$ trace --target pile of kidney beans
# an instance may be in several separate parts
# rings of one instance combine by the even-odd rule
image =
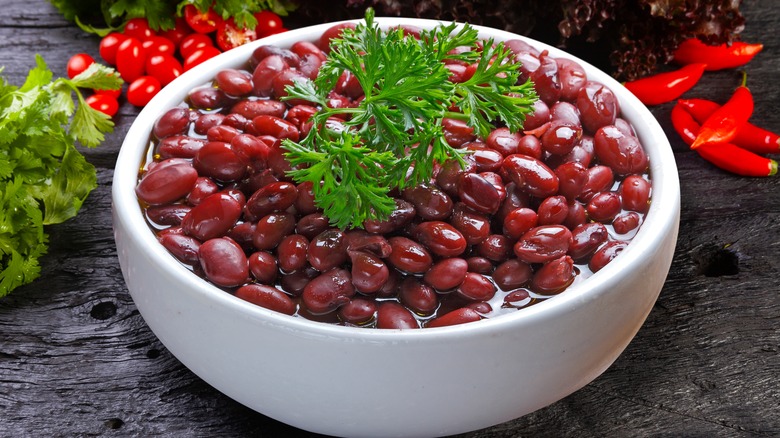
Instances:
[[[630,124],[621,118],[618,102],[611,90],[587,78],[581,66],[570,60],[553,58],[516,39],[507,43],[521,63],[522,80],[531,78],[540,97],[522,132],[514,133],[498,125],[487,138],[476,138],[469,127],[457,120],[444,120],[447,139],[454,146],[471,151],[464,169],[455,161],[440,163],[431,181],[396,193],[397,210],[385,221],[366,221],[364,229],[336,230],[316,206],[310,184],[297,184],[284,174],[290,168],[279,145],[282,138],[299,139],[312,127],[306,121],[318,109],[305,102],[281,102],[284,86],[301,77],[314,78],[326,56],[328,39],[340,29],[332,28],[317,43],[299,42],[288,49],[265,45],[256,49],[244,70],[228,69],[219,72],[211,83],[192,90],[185,102],[162,115],[153,127],[150,150],[136,190],[148,220],[164,247],[197,275],[249,302],[284,313],[344,325],[383,328],[423,328],[465,323],[527,307],[555,295],[602,268],[623,250],[642,222],[649,206],[651,189],[647,157]],[[361,98],[361,89],[347,72],[332,91],[330,105],[350,106]],[[469,65],[448,63],[454,82],[468,79]]]

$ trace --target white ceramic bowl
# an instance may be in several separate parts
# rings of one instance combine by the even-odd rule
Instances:
[[[259,44],[289,45],[298,40],[315,41],[332,23],[287,32],[229,51],[187,72],[164,89],[142,111],[130,129],[119,154],[113,181],[113,217],[119,258],[126,284],[142,316],[164,345],[193,372],[226,395],[263,414],[307,431],[344,436],[437,436],[465,432],[509,421],[559,400],[592,381],[609,367],[639,330],[663,286],[673,255],[679,223],[679,185],[675,162],[666,136],[650,112],[617,81],[578,58],[590,78],[608,85],[618,97],[623,117],[633,124],[650,158],[653,188],[651,208],[638,234],[618,258],[587,280],[574,285],[560,295],[515,313],[465,325],[421,330],[374,330],[330,325],[276,313],[241,300],[205,282],[184,268],[160,245],[144,220],[134,191],[138,170],[147,149],[152,125],[160,115],[183,100],[190,89],[211,80],[219,69],[242,66]],[[427,20],[377,18],[381,26],[409,24],[428,29],[440,23]],[[503,40],[522,37],[493,29],[479,28],[481,36]],[[552,56],[575,58],[553,47],[529,40],[536,48],[549,50]]]

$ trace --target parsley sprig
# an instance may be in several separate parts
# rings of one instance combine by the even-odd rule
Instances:
[[[366,219],[384,219],[394,211],[395,203],[389,195],[392,190],[416,185],[431,178],[435,163],[455,159],[462,161],[465,152],[451,147],[445,139],[442,122],[446,117],[465,120],[481,138],[486,138],[498,121],[514,131],[520,130],[537,96],[530,82],[518,83],[519,67],[508,48],[491,40],[485,41],[481,50],[477,49],[478,31],[469,25],[459,26],[453,23],[422,32],[419,39],[406,35],[401,28],[382,30],[374,20],[373,10],[367,9],[364,23],[359,23],[355,29],[344,29],[340,37],[332,41],[330,54],[314,81],[300,80],[287,88],[288,99],[301,99],[315,103],[321,108],[311,119],[314,127],[300,142],[284,141],[283,146],[294,170],[289,173],[298,182],[311,181],[316,201],[333,224],[341,228],[360,227]],[[356,107],[332,108],[327,105],[328,96],[344,71],[352,72],[366,95]],[[453,83],[444,62],[449,58],[478,64],[473,77],[462,83]],[[329,117],[347,114],[344,132],[335,132],[327,122]],[[470,51],[458,53],[451,50],[461,46],[472,47]]]
[[[113,124],[108,116],[93,109],[86,104],[78,88],[117,89],[123,83],[114,70],[95,63],[74,79],[59,78],[55,79],[42,58],[38,55],[36,67],[32,69],[21,87],[9,84],[0,76],[0,298],[19,286],[31,282],[40,275],[38,259],[46,252],[48,239],[43,226],[62,222],[76,215],[87,196],[97,185],[96,170],[75,147],[76,142],[88,147],[95,147],[104,140],[104,134],[113,130]],[[77,107],[72,99],[75,92]]]

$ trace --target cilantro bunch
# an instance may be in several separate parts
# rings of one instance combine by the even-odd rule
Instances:
[[[63,78],[55,79],[42,58],[36,56],[37,66],[30,71],[23,85],[17,88],[0,76],[0,297],[38,277],[40,272],[38,260],[46,251],[48,237],[43,226],[62,222],[76,215],[87,196],[97,185],[95,169],[75,147],[76,142],[88,147],[95,147],[103,141],[105,134],[114,128],[108,116],[93,109],[86,104],[78,88],[115,89],[121,87],[122,81],[113,70],[96,63],[71,80]],[[78,105],[74,105],[74,92]]]
[[[332,223],[341,228],[358,227],[366,220],[387,218],[395,208],[395,202],[388,194],[393,190],[416,185],[431,178],[435,164],[452,159],[462,160],[463,151],[455,149],[446,142],[442,122],[444,118],[460,119],[466,122],[480,138],[486,138],[498,122],[515,131],[520,130],[537,97],[530,80],[519,84],[519,66],[509,48],[488,39],[478,50],[478,31],[472,27],[453,24],[422,32],[419,39],[406,35],[402,29],[381,30],[374,21],[373,9],[368,8],[365,20],[354,29],[342,29],[341,37],[331,41],[330,54],[314,81],[298,81],[287,88],[289,99],[301,99],[316,103],[321,109],[310,119],[314,127],[300,142],[283,141],[287,159],[295,169],[289,173],[298,182],[311,181],[316,202]],[[329,94],[344,71],[350,71],[361,85],[365,96],[355,107],[333,108],[327,106]],[[453,83],[444,62],[448,59],[456,59],[477,65],[474,75],[464,83]],[[337,133],[328,127],[328,118],[346,114],[345,130]],[[470,51],[455,53],[457,47],[472,47]]]

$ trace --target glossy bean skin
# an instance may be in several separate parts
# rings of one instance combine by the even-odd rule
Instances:
[[[192,208],[182,220],[182,227],[187,234],[203,241],[223,236],[236,224],[241,215],[242,204],[233,197],[226,193],[220,192],[206,197],[199,204]]]
[[[621,182],[619,189],[619,193],[621,197],[622,205],[623,209],[642,213],[646,213],[649,208],[649,203],[651,188],[651,183],[640,175],[630,175]]]
[[[582,131],[580,127],[568,121],[562,120],[554,120],[541,137],[541,143],[544,151],[555,155],[565,155],[572,151],[574,147],[578,144],[582,136]]]
[[[166,112],[154,123],[152,131],[153,135],[160,140],[170,136],[184,134],[186,133],[190,123],[190,112],[187,108],[177,107],[171,109]]]
[[[593,197],[588,203],[586,209],[589,217],[595,221],[605,223],[609,223],[621,212],[621,205],[620,196],[615,192],[600,192]]]
[[[518,153],[518,146],[523,136],[523,134],[519,132],[511,132],[507,127],[501,127],[493,130],[489,135],[486,141],[488,147],[500,153],[504,156],[508,156],[513,154]]]
[[[277,247],[278,266],[285,272],[292,272],[304,268],[308,262],[307,257],[309,241],[306,237],[298,234],[291,234],[284,237]]]
[[[503,307],[508,307],[519,308],[526,307],[536,301],[536,299],[530,297],[530,295],[527,289],[518,289],[511,292],[504,297],[504,302]]]
[[[563,101],[559,101],[550,108],[550,116],[552,121],[557,121],[564,122],[577,127],[581,129],[581,123],[579,109],[574,105],[568,102]]]
[[[244,214],[246,219],[252,221],[273,212],[281,212],[293,205],[297,196],[297,189],[295,185],[291,183],[281,181],[266,185],[257,191],[248,199],[244,209]]]
[[[495,285],[486,277],[483,275],[471,272],[468,272],[465,277],[463,282],[457,287],[456,292],[458,295],[468,300],[477,301],[487,301],[495,295],[496,289]]]
[[[527,263],[545,263],[566,254],[572,241],[572,235],[569,229],[561,225],[547,225],[533,228],[524,234],[514,247],[514,254],[521,260]]]
[[[199,116],[196,120],[194,124],[194,132],[201,135],[205,135],[209,129],[210,129],[221,124],[225,117],[225,115],[218,113],[207,113]]]
[[[463,281],[469,269],[466,259],[454,257],[441,260],[435,263],[423,276],[423,281],[438,291],[444,292],[450,291],[460,285]]]
[[[384,236],[367,233],[361,230],[353,230],[347,233],[346,232],[348,251],[362,251],[370,253],[382,259],[386,258],[391,254],[392,249],[388,241]]]
[[[530,265],[517,259],[510,259],[498,265],[492,275],[497,286],[503,290],[508,291],[522,287],[526,285],[532,277],[533,271]]]
[[[186,198],[186,202],[191,206],[199,205],[205,198],[218,192],[220,187],[211,179],[206,177],[198,177],[192,189]]]
[[[442,126],[444,130],[445,138],[449,145],[453,147],[458,148],[475,139],[473,128],[467,125],[465,121],[445,117],[442,121]]]
[[[481,315],[474,309],[468,307],[464,307],[449,312],[431,320],[426,325],[426,327],[430,328],[450,326],[455,325],[478,321],[482,319]]]
[[[475,212],[464,206],[456,206],[455,210],[449,221],[449,223],[463,235],[469,245],[475,245],[485,240],[490,234],[490,220],[485,216]]]
[[[421,315],[430,315],[436,310],[439,304],[438,297],[433,288],[421,282],[416,277],[406,277],[401,284],[398,296],[401,303],[414,312]]]
[[[623,251],[627,245],[626,241],[613,240],[615,241],[610,241],[601,246],[592,256],[588,264],[590,270],[595,273],[602,269]]]
[[[286,292],[296,297],[302,296],[306,286],[315,278],[320,275],[320,272],[310,266],[308,266],[300,270],[281,276],[279,283],[280,287]]]
[[[158,143],[156,152],[159,154],[162,159],[173,158],[193,158],[197,152],[197,151],[207,142],[201,139],[197,139],[183,135],[174,135],[170,136],[167,136]]]
[[[477,212],[488,214],[496,212],[500,206],[502,200],[500,195],[492,183],[479,174],[473,173],[463,173],[458,177],[457,186],[458,194],[462,202]]]
[[[252,79],[248,72],[244,72],[234,69],[226,69],[218,72],[215,77],[215,82],[217,86],[227,94],[233,96],[243,96],[249,94],[253,89]]]
[[[460,255],[465,251],[467,244],[466,240],[462,234],[454,227],[446,222],[438,221],[426,221],[415,227],[414,235],[418,242],[425,246],[429,250],[436,255],[444,257],[451,257]]]
[[[485,275],[491,275],[494,271],[494,267],[492,262],[488,259],[484,257],[478,256],[473,256],[466,259],[468,267],[468,271]]]
[[[248,132],[258,136],[269,135],[281,140],[282,139],[288,139],[297,142],[299,139],[299,130],[291,123],[279,117],[268,115],[258,115],[252,119],[251,125],[251,129],[248,129]]]
[[[500,262],[506,259],[511,250],[511,245],[506,237],[501,234],[491,234],[483,241],[474,246],[474,252],[478,255],[494,262]]]
[[[598,247],[608,240],[609,234],[606,228],[603,224],[596,222],[580,224],[572,230],[572,242],[567,253],[577,262],[587,261],[590,256],[595,252]]]
[[[319,234],[310,242],[307,258],[312,267],[322,272],[332,269],[344,263],[349,257],[347,251],[348,242],[343,232],[335,229],[329,229]]]
[[[504,234],[513,239],[516,240],[523,236],[528,231],[538,225],[538,216],[537,212],[530,208],[522,207],[513,210],[506,216],[503,222],[503,228]]]
[[[277,277],[278,269],[278,265],[277,260],[271,253],[263,251],[258,251],[251,254],[248,258],[249,271],[258,282],[268,285],[273,285]]]
[[[328,219],[321,213],[313,213],[300,218],[296,226],[295,233],[302,235],[310,240],[314,239],[319,234],[329,229],[330,225]]]
[[[283,102],[271,99],[247,99],[237,102],[231,109],[231,113],[240,115],[248,121],[243,125],[245,130],[250,122],[255,118],[262,115],[276,117],[283,117],[287,108]]]
[[[527,116],[524,125],[524,129],[527,131],[536,129],[550,121],[550,108],[543,100],[536,100],[532,106],[533,112]]]
[[[212,282],[217,285],[225,287],[235,287],[244,284],[247,280],[249,276],[248,262],[243,250],[237,243],[228,238],[220,237],[205,241],[200,246],[198,252],[200,264],[207,278]]]
[[[554,58],[548,55],[546,51],[539,55],[540,66],[531,76],[540,99],[548,105],[552,105],[560,99],[563,87],[558,72],[558,64]]]
[[[147,172],[136,187],[135,191],[137,196],[143,201],[150,205],[158,205],[171,203],[185,196],[190,192],[198,177],[198,172],[193,166],[186,162],[174,162],[168,161],[168,165],[159,165],[152,170]]]
[[[449,196],[438,187],[431,184],[420,184],[420,185],[404,190],[402,194],[404,200],[408,201],[413,205],[417,215],[426,220],[443,220],[451,215],[453,203]]]
[[[379,291],[388,280],[390,273],[386,264],[377,256],[368,252],[360,251],[349,251],[349,256],[351,260],[352,264],[351,270],[352,282],[357,291],[364,294],[373,294]]]
[[[515,154],[505,158],[503,166],[509,177],[516,185],[518,189],[526,192],[533,196],[542,198],[556,194],[559,186],[558,178],[552,170],[540,160],[527,156],[519,154]]]
[[[301,296],[303,305],[313,314],[323,314],[331,312],[335,310],[342,305],[347,304],[355,294],[355,290],[352,285],[350,273],[344,269],[334,268],[327,271],[310,281],[305,287]]]
[[[377,310],[377,328],[382,329],[413,329],[420,328],[420,324],[411,312],[401,304],[391,301],[380,303]]]
[[[168,233],[160,236],[158,239],[163,246],[179,261],[187,265],[193,266],[199,264],[199,257],[198,253],[200,245],[200,241],[190,236],[180,234]]]
[[[572,102],[576,100],[580,90],[584,87],[587,82],[587,76],[581,65],[575,61],[564,58],[557,58],[556,61],[558,65],[558,73],[562,87],[561,92],[561,99],[565,101]]]
[[[559,189],[558,193],[569,200],[575,199],[579,196],[588,180],[589,176],[587,167],[576,161],[570,161],[557,166],[554,171],[559,181]]]
[[[195,89],[190,92],[187,99],[192,107],[205,110],[209,110],[224,107],[234,101],[221,90],[209,86]]]
[[[408,238],[400,236],[396,236],[388,239],[393,251],[387,259],[388,262],[396,268],[404,272],[415,274],[423,274],[432,266],[433,260],[430,254],[423,245]]]
[[[579,197],[582,201],[587,202],[591,200],[593,196],[601,192],[609,191],[613,185],[615,180],[613,171],[609,166],[597,165],[588,169],[588,173],[587,180],[582,188]]]
[[[621,234],[627,234],[639,227],[641,220],[641,218],[637,212],[630,211],[628,212],[622,213],[615,217],[613,221],[612,220],[612,225],[616,233]]]
[[[548,295],[556,294],[562,291],[572,283],[576,275],[574,271],[573,261],[571,257],[565,255],[546,263],[534,273],[532,280],[531,278],[530,288],[534,291],[541,294]]]
[[[222,182],[230,182],[239,180],[244,177],[247,171],[246,165],[234,152],[229,143],[214,141],[207,143],[200,148],[193,159],[193,167],[197,170],[200,175],[209,177]]]
[[[539,225],[544,225],[563,224],[568,216],[568,201],[563,195],[547,197],[540,204],[537,211]]]
[[[381,234],[388,234],[396,231],[410,223],[417,215],[415,207],[411,202],[401,199],[395,199],[396,207],[388,219],[383,221],[371,220],[364,221],[364,229],[370,233]]]
[[[568,213],[563,225],[567,227],[572,230],[577,226],[586,222],[587,220],[587,213],[584,205],[580,201],[574,200],[569,202],[568,207]]]
[[[374,320],[377,308],[375,302],[367,299],[358,298],[354,298],[349,302],[338,308],[338,315],[341,321],[345,322],[345,323],[358,326],[367,324]]]
[[[543,150],[542,143],[539,138],[534,135],[524,135],[519,140],[516,153],[529,156],[537,159],[541,159],[543,155]]]
[[[612,168],[615,173],[619,175],[625,175],[642,173],[648,168],[648,158],[642,146],[636,138],[631,136],[627,136],[613,125],[608,125],[599,129],[594,136],[594,148],[595,154],[602,163]]]
[[[231,148],[235,154],[240,160],[248,165],[251,165],[258,162],[265,163],[270,153],[270,147],[264,142],[258,138],[249,134],[241,133],[230,138],[229,141]]]
[[[254,88],[253,93],[258,96],[265,97],[271,96],[273,89],[273,80],[283,71],[287,70],[291,67],[282,56],[276,55],[271,55],[263,58],[255,68],[253,72],[253,84]]]
[[[291,298],[283,292],[272,286],[257,284],[248,284],[241,287],[236,291],[235,296],[259,306],[278,312],[289,315],[295,314],[297,307]]]
[[[292,234],[295,228],[295,220],[294,216],[288,213],[270,213],[259,220],[252,238],[252,242],[257,249],[264,250],[270,250],[276,248],[286,236]]]
[[[147,208],[146,213],[147,218],[152,222],[160,226],[179,226],[185,215],[191,210],[190,206],[183,204],[167,204],[169,205],[153,206]]]
[[[619,111],[618,101],[616,97],[609,88],[598,82],[588,81],[580,90],[576,100],[576,104],[580,112],[583,126],[587,133],[594,133],[603,126],[610,125],[614,123]]]

